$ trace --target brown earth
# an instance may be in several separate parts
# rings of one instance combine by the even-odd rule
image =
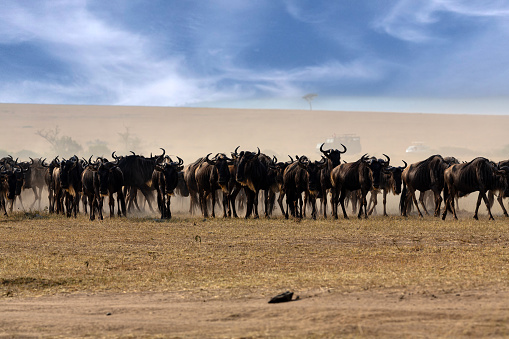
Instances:
[[[299,299],[290,303],[268,304],[269,296],[232,299],[222,296],[198,296],[183,292],[161,293],[101,294],[79,294],[23,299],[2,300],[0,304],[0,337],[181,337],[221,338],[292,337],[359,337],[506,337],[509,333],[509,319],[508,292],[483,289],[456,293],[440,291],[374,290],[341,294],[328,290],[309,291],[302,293],[295,291]]]

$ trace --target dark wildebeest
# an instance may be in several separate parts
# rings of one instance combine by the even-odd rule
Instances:
[[[62,160],[60,164],[59,179],[63,195],[67,218],[68,217],[74,216],[76,219],[79,208],[80,197],[82,190],[82,182],[81,177],[83,170],[81,163],[75,155],[70,160]]]
[[[502,185],[503,187],[501,180],[499,180],[497,186],[497,188],[493,190],[490,190],[488,194],[488,199],[490,203],[491,208],[493,206],[494,198],[495,194],[497,196],[497,200],[499,203],[503,211],[504,215],[504,216],[509,217],[509,215],[503,203],[503,198],[506,198],[507,196],[504,191]],[[499,169],[506,167],[509,167],[509,160],[506,160],[498,162],[497,167]]]
[[[215,203],[216,191],[220,189],[223,193],[223,217],[227,217],[227,213],[226,209],[228,205],[228,187],[230,176],[229,165],[233,164],[233,160],[228,158],[225,154],[219,153],[213,158],[209,160],[210,153],[205,157],[205,161],[200,164],[195,171],[195,178],[199,196],[199,200],[203,216],[208,218],[207,199],[210,195],[212,199],[212,211],[211,216],[215,218],[215,213],[214,209]]]
[[[267,189],[271,186],[271,184],[268,179],[268,170],[267,166],[260,158],[260,151],[258,147],[258,152],[243,151],[238,154],[238,157],[236,173],[236,179],[244,188],[247,198],[247,206],[245,218],[249,218],[254,211],[254,217],[258,219],[258,201],[259,191]],[[265,216],[269,218],[269,211],[268,204],[266,201],[265,208]]]
[[[450,207],[455,219],[457,219],[456,210],[454,204],[454,198],[465,196],[473,192],[478,191],[479,193],[473,218],[478,220],[478,211],[482,198],[487,206],[490,221],[494,219],[492,215],[490,205],[486,195],[487,191],[498,189],[502,189],[505,195],[509,193],[508,179],[509,173],[509,167],[505,167],[498,169],[492,162],[487,159],[482,157],[478,157],[467,163],[452,165],[444,171],[444,180],[447,187],[447,192],[446,207]],[[449,208],[445,208],[441,218],[445,220]]]
[[[324,218],[327,218],[327,201],[328,191],[334,189],[334,188],[331,182],[331,178],[330,174],[335,167],[341,164],[341,154],[344,154],[347,150],[346,146],[342,144],[344,151],[340,151],[336,149],[323,150],[324,143],[323,142],[319,149],[327,159],[327,165],[320,170],[321,201],[321,203],[323,210],[323,214]],[[331,196],[334,196],[334,192],[331,192]]]
[[[450,166],[440,155],[433,155],[422,161],[410,165],[402,172],[403,186],[400,202],[400,211],[403,216],[407,216],[407,208],[412,199],[416,207],[420,217],[424,217],[423,216],[419,208],[415,193],[417,191],[424,192],[428,190],[432,190],[435,197],[435,216],[439,216],[441,203],[442,201],[441,193],[444,188],[444,170]],[[426,210],[425,205],[421,206]]]
[[[302,193],[306,192],[312,207],[312,218],[316,220],[316,198],[320,189],[320,170],[327,165],[326,159],[323,156],[321,161],[317,161],[311,162],[307,157],[303,156],[298,161],[288,165],[283,175],[283,184],[288,206],[291,212],[292,216],[299,218],[303,218],[302,205],[298,206],[298,202],[302,200]],[[288,218],[288,208],[285,213],[285,218]]]
[[[276,157],[275,159],[274,157],[274,165],[276,169],[276,182],[278,186],[279,192],[278,203],[280,208],[283,215],[286,216],[288,211],[285,211],[285,209],[283,205],[283,201],[286,194],[284,186],[284,172],[288,166],[292,164],[295,160],[290,156],[289,155],[290,161],[284,162],[278,162]]]
[[[97,170],[93,168],[93,164],[89,161],[88,166],[84,170],[82,174],[82,185],[83,195],[87,197],[87,199],[89,206],[90,219],[91,221],[95,220],[95,216],[96,210],[102,217],[102,207],[100,212],[98,209],[98,201],[96,198],[96,191],[94,185],[95,182],[97,182]]]
[[[377,204],[377,196],[380,189],[383,190],[383,215],[388,216],[386,209],[386,204],[387,194],[391,191],[394,195],[398,195],[401,193],[402,179],[402,174],[403,170],[407,167],[407,163],[403,159],[404,166],[396,167],[390,166],[382,170],[381,175],[380,182],[380,186],[379,190],[371,190],[371,198],[369,204],[373,204],[369,210],[367,215],[371,215]]]
[[[333,216],[337,219],[338,200],[341,205],[343,213],[345,219],[348,219],[344,201],[348,191],[353,191],[360,190],[360,205],[358,214],[358,218],[361,218],[364,207],[364,217],[367,218],[367,206],[366,195],[372,188],[379,189],[380,181],[380,172],[389,165],[389,158],[384,154],[388,159],[386,162],[375,161],[371,159],[365,154],[357,162],[342,164],[334,168],[331,174],[331,182],[335,189],[335,195],[333,198]]]
[[[196,207],[200,205],[198,195],[198,189],[195,174],[197,168],[205,161],[205,157],[201,157],[194,162],[184,167],[184,180],[186,184],[190,199],[190,204],[189,213],[193,215]]]
[[[130,210],[133,203],[136,203],[136,199],[137,191],[140,190],[144,196],[148,204],[150,210],[154,211],[152,207],[152,193],[153,189],[151,181],[153,172],[156,164],[161,163],[164,158],[165,150],[161,148],[164,154],[148,158],[138,155],[131,151],[132,155],[120,157],[116,156],[114,151],[111,156],[116,160],[118,160],[118,166],[123,174],[124,178],[124,193],[126,197],[127,209]]]
[[[31,186],[34,196],[34,200],[30,207],[31,210],[34,207],[37,202],[38,204],[38,209],[41,210],[42,191],[45,185],[45,180],[46,168],[44,165],[44,159],[39,158],[35,159],[30,158],[31,160],[30,169],[31,167],[31,176],[30,180]]]
[[[157,189],[157,200],[159,209],[161,213],[161,219],[165,218],[170,219],[171,217],[171,213],[170,204],[171,198],[179,183],[179,173],[183,168],[183,160],[177,156],[179,162],[174,162],[170,159],[160,164],[156,164],[154,170],[152,177],[152,185]]]
[[[117,206],[117,212],[118,216],[126,216],[126,203],[124,193],[123,195],[124,177],[122,172],[118,165],[118,161],[113,162],[103,161],[97,165],[97,176],[95,177],[94,186],[95,194],[98,201],[99,210],[101,221],[102,219],[102,212],[103,200],[105,196],[108,196],[108,200],[110,212],[110,218],[113,218],[115,214],[114,211],[115,203],[114,194],[116,194]]]
[[[6,200],[12,201],[15,197],[16,188],[17,184],[17,179],[15,173],[16,170],[19,171],[19,169],[5,169],[2,164],[0,171],[0,208],[3,208],[5,216],[7,216]]]
[[[48,189],[48,196],[49,204],[48,209],[49,213],[55,213],[55,187],[54,174],[53,176],[54,169],[60,166],[60,162],[58,156],[53,159],[49,165],[47,165],[42,161],[42,166],[46,168],[44,176],[45,183]]]

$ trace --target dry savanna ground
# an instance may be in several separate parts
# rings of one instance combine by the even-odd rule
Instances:
[[[375,216],[369,219],[285,220],[281,218],[251,220],[237,219],[204,219],[179,213],[167,222],[152,217],[111,219],[91,223],[84,214],[74,219],[34,212],[18,212],[0,221],[0,337],[49,336],[75,337],[90,336],[119,337],[370,337],[493,337],[509,335],[509,285],[509,237],[507,220],[496,214],[496,221],[488,221],[484,214],[479,221],[471,220],[471,213],[463,214],[459,221],[412,217],[407,218]],[[300,299],[288,303],[268,304],[269,298],[287,290],[293,291]]]
[[[509,335],[508,281],[509,239],[507,222],[496,210],[495,221],[488,221],[484,214],[479,222],[471,220],[474,197],[460,200],[460,207],[470,211],[462,214],[460,221],[426,218],[374,217],[367,220],[284,220],[280,218],[254,220],[202,219],[177,212],[171,221],[162,222],[154,216],[89,222],[85,215],[70,219],[27,210],[0,219],[0,337],[325,337],[501,337]],[[58,132],[58,138],[71,137],[83,150],[78,156],[126,154],[131,150],[146,155],[159,152],[162,146],[170,154],[179,155],[187,164],[208,153],[231,152],[240,144],[242,150],[261,150],[286,160],[288,155],[306,155],[317,160],[316,144],[335,134],[355,134],[360,137],[362,153],[344,153],[343,160],[355,162],[364,152],[379,157],[388,153],[394,166],[419,161],[434,153],[470,160],[476,156],[485,156],[496,161],[509,158],[506,136],[509,116],[272,110],[205,109],[201,108],[0,104],[0,117],[5,127],[0,135],[0,153],[10,152],[27,161],[27,154],[51,158],[57,155],[49,143],[36,132]],[[300,300],[279,304],[267,304],[270,297],[287,290],[294,291]],[[430,147],[425,153],[405,153],[405,149],[414,142],[421,142]],[[390,214],[397,215],[397,198],[389,196]],[[176,210],[185,211],[188,205],[187,201],[174,204]]]

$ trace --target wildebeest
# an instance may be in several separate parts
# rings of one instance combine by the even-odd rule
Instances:
[[[77,213],[79,210],[80,195],[82,191],[82,182],[81,177],[83,170],[81,163],[75,155],[71,159],[65,160],[65,159],[60,162],[59,174],[58,178],[63,195],[67,218],[72,216],[77,217]]]
[[[341,154],[344,154],[347,150],[346,146],[342,144],[340,145],[344,148],[343,152],[336,149],[323,150],[324,143],[323,142],[319,149],[327,159],[327,165],[323,167],[320,171],[321,204],[323,209],[323,215],[325,219],[327,216],[327,201],[328,191],[334,189],[332,184],[330,175],[333,169],[337,166],[341,164]],[[334,196],[334,192],[331,192],[331,196]]]
[[[184,174],[184,180],[186,184],[190,199],[190,204],[189,213],[193,215],[196,207],[200,206],[198,194],[198,189],[195,174],[197,168],[205,161],[205,157],[201,157],[192,163],[185,166],[183,176]]]
[[[49,203],[48,207],[49,213],[55,213],[55,187],[54,174],[53,176],[54,169],[60,166],[60,162],[57,155],[47,166],[43,161],[41,164],[46,169],[44,175],[45,184],[48,189],[48,199]]]
[[[288,165],[283,174],[283,181],[284,191],[286,195],[287,203],[292,215],[298,218],[303,218],[302,206],[297,206],[303,192],[306,192],[312,207],[312,218],[316,220],[316,198],[321,188],[320,183],[320,170],[324,168],[327,164],[327,160],[323,157],[321,161],[317,161],[311,162],[307,157],[303,156],[298,161]],[[285,218],[288,218],[288,208],[285,213]]]
[[[258,147],[258,152],[242,151],[238,155],[236,174],[236,179],[244,188],[247,198],[246,219],[254,212],[254,217],[258,219],[258,199],[259,191],[262,190],[269,189],[271,185],[268,179],[268,170],[267,166],[260,158],[260,150]],[[268,204],[266,201],[265,208],[265,216],[269,217]]]
[[[153,172],[156,164],[162,162],[165,154],[165,150],[161,148],[163,152],[162,155],[148,158],[138,155],[131,151],[131,155],[119,157],[113,151],[112,156],[115,160],[118,160],[118,166],[123,174],[124,178],[124,193],[126,193],[126,201],[129,211],[133,203],[136,203],[136,195],[138,190],[140,190],[144,196],[148,204],[150,210],[153,211],[152,204],[152,195],[153,189],[151,181]]]
[[[438,216],[440,212],[440,207],[442,200],[441,193],[444,187],[444,170],[450,166],[440,155],[433,155],[424,160],[410,165],[402,172],[403,188],[400,200],[400,211],[403,216],[407,216],[407,208],[411,200],[414,202],[420,217],[423,216],[419,208],[415,193],[417,191],[424,192],[428,190],[432,190],[435,197],[435,211],[434,215]],[[421,206],[426,210],[424,205]]]
[[[373,204],[372,205],[368,212],[368,215],[371,215],[377,204],[377,196],[379,191],[382,190],[383,198],[383,215],[387,216],[386,206],[387,194],[391,191],[394,195],[398,195],[401,193],[402,179],[402,174],[403,170],[407,167],[407,163],[403,160],[404,166],[394,167],[390,166],[382,170],[381,175],[380,182],[380,186],[378,190],[371,190],[371,197],[369,204]]]
[[[452,165],[444,171],[444,180],[447,187],[447,192],[446,207],[450,207],[455,219],[457,219],[456,210],[454,204],[454,198],[464,196],[476,191],[480,192],[479,193],[473,218],[478,220],[478,210],[482,199],[485,203],[487,208],[490,220],[494,220],[489,203],[485,192],[499,188],[503,190],[505,194],[509,193],[508,179],[509,173],[509,167],[505,167],[498,169],[492,162],[487,159],[482,157],[478,157],[467,163]],[[445,220],[449,208],[445,208],[441,218]]]
[[[386,163],[372,160],[365,153],[358,161],[351,163],[345,163],[335,167],[331,173],[331,182],[335,189],[335,194],[333,198],[333,214],[336,219],[338,218],[337,208],[338,200],[341,205],[344,217],[348,219],[345,207],[344,201],[348,191],[353,191],[360,190],[360,206],[357,218],[361,218],[363,209],[364,209],[364,217],[367,218],[367,206],[366,195],[372,188],[379,189],[380,181],[380,171],[389,165],[389,158],[385,155],[387,159]]]
[[[16,170],[11,168],[7,169],[1,165],[0,170],[0,208],[3,208],[5,217],[7,216],[6,199],[11,202],[15,198],[16,186],[19,186],[15,172]]]
[[[170,219],[171,217],[171,211],[170,207],[171,197],[178,185],[179,181],[179,173],[183,168],[183,160],[177,156],[179,162],[174,162],[170,159],[160,164],[156,164],[154,170],[152,177],[152,185],[157,189],[157,200],[159,209],[161,213],[161,219],[165,218]]]
[[[228,187],[230,176],[230,172],[228,166],[232,164],[233,160],[228,158],[224,153],[219,153],[211,159],[209,159],[210,153],[205,157],[205,161],[198,166],[195,171],[195,177],[199,196],[199,200],[203,216],[208,218],[207,198],[212,197],[212,211],[211,216],[215,218],[215,212],[214,208],[216,191],[221,190],[223,194],[223,216],[226,217],[227,213],[226,209],[228,205]]]
[[[30,158],[31,161],[30,166],[30,171],[31,175],[30,178],[30,183],[34,196],[34,200],[30,207],[31,210],[34,207],[36,203],[38,203],[38,207],[40,211],[41,205],[42,191],[45,185],[45,178],[46,168],[44,165],[44,159],[37,158],[35,159]]]

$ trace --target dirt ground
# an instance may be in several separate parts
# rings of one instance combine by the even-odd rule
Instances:
[[[270,296],[250,297],[232,300],[224,296],[201,296],[187,292],[118,294],[79,294],[23,299],[2,300],[0,304],[0,337],[195,337],[222,338],[291,337],[368,337],[501,337],[509,335],[509,319],[508,292],[484,289],[458,293],[438,291],[373,290],[343,294],[328,290],[307,291],[303,293],[295,292],[300,298],[295,301],[269,305]]]

